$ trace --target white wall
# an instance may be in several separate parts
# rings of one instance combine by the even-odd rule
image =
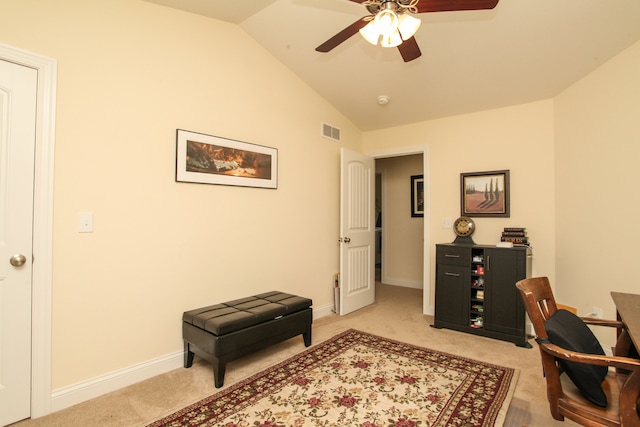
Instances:
[[[494,244],[499,241],[503,227],[520,226],[526,227],[532,244],[534,255],[533,270],[535,275],[548,275],[553,279],[555,273],[554,222],[554,168],[553,101],[544,101],[436,120],[400,127],[365,133],[364,146],[366,152],[377,152],[405,146],[428,144],[430,149],[429,164],[431,184],[428,191],[428,203],[431,214],[429,223],[431,239],[431,282],[428,287],[433,297],[435,276],[435,244],[454,241],[455,236],[452,230],[440,228],[442,218],[456,219],[460,215],[460,173],[510,169],[511,218],[474,218],[477,226],[473,239],[477,244]]]
[[[361,132],[237,26],[140,1],[122,0],[61,0],[54,2],[0,0],[0,42],[58,59],[58,93],[55,164],[53,269],[52,380],[54,392],[182,350],[181,317],[184,310],[274,289],[312,297],[315,309],[331,307],[333,274],[338,271],[339,147],[361,150]],[[181,183],[175,183],[175,134],[177,127],[277,148],[279,153],[278,190]],[[94,212],[95,230],[91,235],[77,233],[78,211]],[[320,137],[322,121],[342,129],[342,144]]]
[[[640,283],[635,274],[635,268],[638,264],[637,243],[640,239],[635,217],[640,211],[640,169],[637,164],[640,157],[640,42],[629,48],[585,78],[566,90],[556,98],[556,197],[557,293],[559,298],[576,307],[583,313],[589,313],[594,306],[603,308],[605,318],[615,319],[615,308],[610,296],[610,291],[640,293]],[[613,344],[612,331],[599,331],[598,335],[602,343]]]
[[[577,307],[581,316],[589,313],[594,306],[603,308],[605,318],[615,318],[615,308],[610,297],[610,291],[638,293],[640,288],[632,273],[636,263],[635,244],[640,236],[633,226],[634,216],[640,209],[640,200],[638,196],[640,145],[640,79],[640,41],[553,99],[505,108],[452,117],[364,134],[365,151],[379,151],[425,143],[430,146],[430,198],[431,220],[429,225],[433,243],[453,241],[452,230],[441,228],[440,219],[460,215],[459,174],[463,172],[506,169],[511,171],[511,218],[476,218],[478,230],[473,237],[476,243],[491,244],[496,243],[504,226],[523,226],[527,228],[534,252],[533,276],[550,276],[558,301]],[[604,347],[612,346],[615,338],[611,331],[595,331]],[[431,291],[435,272],[433,251]]]
[[[60,0],[55,2],[0,0],[0,42],[58,59],[58,90],[54,216],[53,321],[53,389],[58,390],[181,350],[180,318],[183,310],[268,289],[279,289],[310,296],[317,308],[332,304],[332,276],[338,268],[339,147],[375,152],[428,144],[431,220],[425,224],[432,244],[454,240],[453,231],[440,228],[441,218],[459,216],[459,173],[503,169],[511,170],[511,218],[477,218],[476,243],[495,244],[504,226],[526,226],[534,249],[534,274],[551,276],[561,302],[577,306],[582,312],[599,303],[609,318],[614,314],[608,290],[639,291],[633,272],[637,231],[626,221],[640,206],[637,198],[640,101],[640,44],[635,45],[555,99],[447,118],[363,134],[236,26],[140,1]],[[271,190],[174,183],[176,127],[276,147],[280,151],[279,189]],[[77,234],[77,213],[91,210],[95,216],[95,233]],[[342,145],[322,138],[319,134],[321,120],[343,129]],[[430,285],[433,290],[433,254]]]

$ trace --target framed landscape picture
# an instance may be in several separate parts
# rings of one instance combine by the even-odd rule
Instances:
[[[503,170],[499,171],[478,172],[470,173],[461,173],[461,215],[471,217],[509,217],[509,170]]]
[[[178,129],[177,133],[176,156],[176,182],[184,182],[267,188],[277,189],[278,150],[274,148]]]

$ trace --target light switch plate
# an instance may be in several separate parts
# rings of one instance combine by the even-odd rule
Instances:
[[[80,212],[78,215],[78,233],[89,233],[93,232],[93,212]]]

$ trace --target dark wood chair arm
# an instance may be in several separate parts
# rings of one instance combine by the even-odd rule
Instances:
[[[595,318],[587,317],[580,317],[586,324],[597,326],[603,326],[619,328],[621,329],[626,327],[624,325],[621,321]]]
[[[588,354],[571,351],[547,342],[538,343],[542,350],[556,358],[574,362],[583,363],[591,365],[608,366],[631,371],[637,371],[640,375],[640,360],[628,357],[612,356],[607,356]]]

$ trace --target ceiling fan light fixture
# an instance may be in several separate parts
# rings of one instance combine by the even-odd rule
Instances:
[[[403,40],[407,40],[415,35],[421,24],[421,20],[410,15],[406,14],[402,14],[399,18],[399,22],[398,29]]]
[[[397,47],[403,42],[403,34],[408,34],[407,39],[413,35],[417,29],[414,22],[417,21],[419,26],[420,21],[411,17],[407,20],[404,14],[396,12],[398,7],[396,1],[388,1],[383,4],[381,8],[372,20],[359,30],[360,34],[370,43],[374,45],[379,45],[383,47]],[[404,23],[403,31],[402,35],[399,31],[400,23]]]

